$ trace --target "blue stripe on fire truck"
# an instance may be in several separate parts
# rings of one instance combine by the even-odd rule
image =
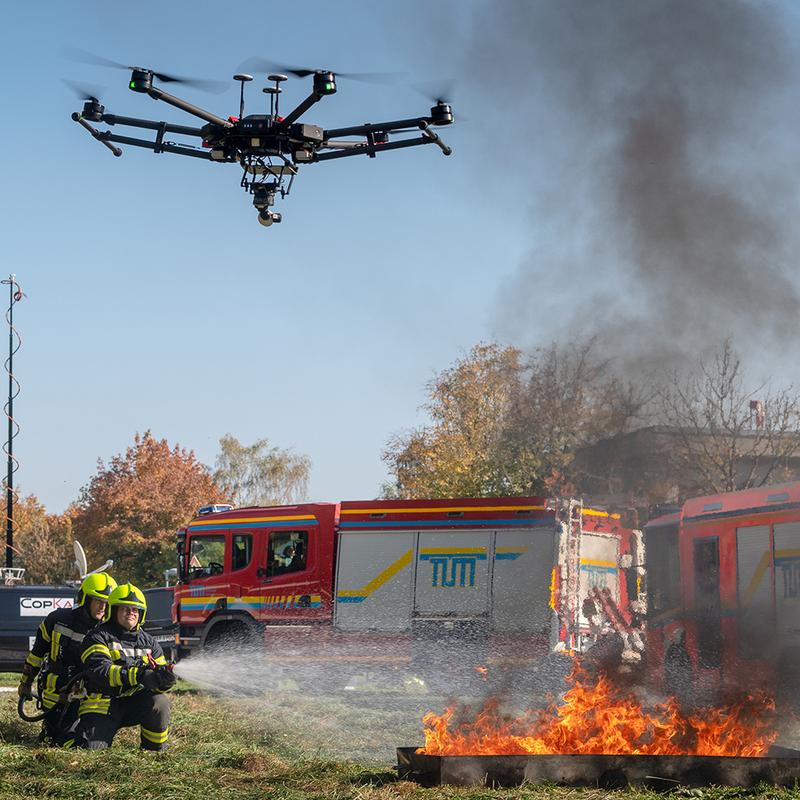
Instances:
[[[200,531],[236,529],[245,528],[250,529],[257,528],[280,527],[293,527],[291,528],[305,527],[319,524],[317,520],[275,520],[277,521],[233,523],[205,524],[201,527],[196,527],[190,526],[193,533]]]
[[[398,527],[412,528],[423,527],[434,527],[441,528],[454,526],[469,527],[492,525],[490,526],[521,528],[519,527],[553,527],[554,523],[551,516],[537,519],[525,519],[517,518],[492,520],[482,519],[472,519],[458,520],[450,519],[428,520],[410,520],[394,521],[376,520],[361,522],[340,521],[339,526],[343,528],[375,528]]]

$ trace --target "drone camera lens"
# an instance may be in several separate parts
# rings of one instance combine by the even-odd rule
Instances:
[[[282,219],[281,214],[267,210],[261,210],[258,215],[258,221],[263,226],[268,227],[276,223],[280,223]]]

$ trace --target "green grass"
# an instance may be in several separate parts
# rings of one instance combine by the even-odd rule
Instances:
[[[140,753],[136,729],[123,729],[111,750],[103,752],[65,751],[36,745],[37,726],[21,722],[16,715],[16,694],[0,693],[0,798],[58,798],[102,800],[179,800],[229,798],[233,800],[318,798],[322,800],[424,800],[511,798],[547,798],[551,800],[595,800],[611,796],[625,800],[653,800],[664,796],[645,791],[613,792],[530,786],[504,790],[445,787],[429,789],[398,779],[391,768],[393,747],[420,742],[418,713],[432,704],[431,699],[410,698],[392,707],[388,701],[350,695],[314,699],[297,692],[267,695],[246,700],[224,701],[200,694],[181,682],[173,698],[172,749],[166,754]],[[753,797],[797,800],[800,792],[768,788],[758,791],[712,789],[676,791],[669,796],[716,799]]]

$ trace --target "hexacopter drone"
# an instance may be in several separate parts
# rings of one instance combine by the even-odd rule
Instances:
[[[271,209],[278,195],[282,198],[288,195],[300,165],[359,155],[374,158],[379,152],[435,143],[446,156],[453,152],[431,127],[451,124],[454,120],[451,104],[439,97],[426,116],[328,129],[298,121],[301,116],[324,97],[337,93],[336,73],[328,70],[280,66],[270,62],[253,59],[249,63],[266,70],[279,69],[266,77],[273,85],[261,90],[270,97],[269,114],[244,114],[244,85],[253,79],[251,74],[237,73],[233,78],[241,83],[239,116],[223,118],[168,93],[154,84],[154,80],[201,86],[204,82],[172,76],[146,68],[128,66],[93,56],[91,62],[131,70],[129,89],[169,104],[204,121],[203,127],[193,127],[158,121],[126,117],[108,113],[97,97],[83,90],[83,111],[73,113],[71,117],[118,157],[123,151],[113,143],[143,147],[157,153],[172,153],[222,163],[238,163],[243,169],[241,187],[252,196],[259,222],[266,227],[281,221],[281,215]],[[279,114],[280,85],[289,78],[284,72],[299,78],[312,77],[313,86],[310,95],[285,116]],[[135,138],[97,129],[91,123],[126,126],[156,131],[154,140]],[[166,134],[195,137],[201,141],[200,146],[166,140]],[[370,76],[339,73],[339,77],[369,80]],[[390,134],[403,136],[390,142]],[[419,132],[419,136],[409,137],[411,132]]]

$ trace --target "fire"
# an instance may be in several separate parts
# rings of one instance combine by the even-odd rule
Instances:
[[[593,684],[584,674],[574,673],[570,679],[571,686],[560,705],[514,717],[503,715],[498,699],[489,699],[474,719],[454,725],[455,707],[450,707],[441,716],[431,712],[423,717],[425,744],[418,752],[433,755],[479,755],[574,754],[763,756],[778,736],[774,731],[775,703],[766,693],[758,693],[724,707],[700,709],[690,716],[683,713],[673,698],[646,711],[634,695],[602,676]]]

